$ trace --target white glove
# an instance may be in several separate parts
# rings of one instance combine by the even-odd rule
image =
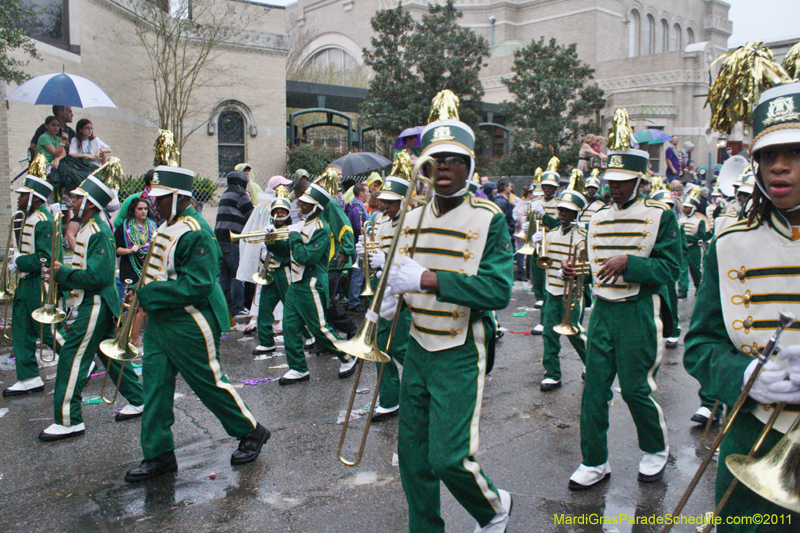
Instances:
[[[764,366],[757,378],[750,392],[750,397],[763,404],[768,404],[781,402],[800,403],[800,386],[786,379],[789,374],[786,361],[775,358],[771,358]],[[758,360],[753,360],[745,371],[743,384],[747,382],[755,369]]]
[[[582,229],[586,229],[586,223],[584,222],[575,222],[575,223],[577,227]]]
[[[387,286],[381,303],[380,314],[381,317],[387,320],[392,320],[396,314],[399,302],[399,299],[393,295],[391,286]]]
[[[559,279],[563,279],[563,272],[560,268],[556,273],[556,277]]]
[[[406,257],[404,257],[401,261],[399,266],[390,269],[388,284],[391,286],[393,294],[403,294],[409,292],[422,292],[421,279],[423,275],[427,270],[414,260]]]
[[[293,233],[301,233],[304,225],[304,223],[300,222],[299,223],[293,224],[289,226],[288,230],[290,234]]]
[[[276,228],[273,224],[269,223],[264,227],[262,229],[263,232],[268,233],[273,232],[277,229]]]
[[[545,211],[541,203],[537,202],[532,202],[534,203],[531,203],[530,209],[536,212],[540,217],[544,217],[545,215]]]
[[[531,239],[534,244],[541,242],[544,236],[543,231],[540,230],[532,235]]]
[[[521,231],[527,231],[529,227],[529,223],[526,221],[527,222],[523,222],[521,226]]]
[[[369,253],[369,259],[370,267],[374,270],[382,270],[385,265],[386,253],[379,251],[375,252]]]
[[[261,245],[260,254],[260,258],[262,262],[266,261],[267,255],[267,250],[266,245],[262,243]]]
[[[361,256],[363,256],[364,252],[364,247],[362,243],[362,239],[360,237],[358,242],[355,245],[355,249],[356,255]]]
[[[16,263],[17,259],[23,254],[18,253],[20,252],[12,249],[13,253],[9,259],[8,258],[9,264],[9,271],[14,274],[17,270]]]
[[[788,360],[787,368],[791,382],[796,385],[800,385],[800,345],[792,345],[785,348],[781,349],[777,357],[782,360]]]
[[[364,235],[362,232],[359,236],[358,241],[359,244],[363,244],[364,240]]]
[[[62,211],[60,203],[54,203],[49,206],[50,211],[54,214],[61,213]]]

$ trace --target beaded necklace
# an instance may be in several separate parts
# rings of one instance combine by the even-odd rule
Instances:
[[[145,228],[140,228],[134,219],[125,219],[123,230],[127,249],[131,248],[134,244],[139,246],[139,250],[129,255],[131,264],[138,277],[141,273],[144,259],[147,253],[147,249],[157,226],[148,217],[145,221]]]

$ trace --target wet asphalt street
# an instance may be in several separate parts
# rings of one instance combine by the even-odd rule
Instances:
[[[391,464],[396,447],[397,421],[393,418],[373,426],[362,465],[352,469],[335,458],[341,427],[336,418],[346,407],[354,379],[337,379],[338,362],[327,356],[308,355],[312,381],[281,388],[275,380],[246,386],[239,381],[282,376],[285,356],[257,361],[250,354],[255,341],[240,342],[243,333],[231,330],[222,341],[222,367],[258,419],[273,432],[257,463],[232,468],[229,459],[237,444],[179,378],[174,427],[179,472],[133,486],[122,481],[125,471],[141,461],[138,420],[113,422],[114,407],[102,404],[83,405],[86,435],[54,443],[41,443],[36,435],[52,422],[52,379],[46,382],[45,392],[21,398],[0,398],[0,407],[9,410],[0,420],[0,531],[8,533],[51,532],[328,532],[407,532],[407,509],[397,466]],[[671,513],[702,458],[700,447],[702,430],[688,421],[698,405],[697,384],[682,368],[682,348],[666,350],[655,395],[664,409],[670,432],[671,455],[664,480],[647,486],[636,481],[640,453],[630,414],[617,389],[611,404],[610,459],[613,473],[610,481],[586,493],[571,493],[567,488],[568,477],[580,463],[579,412],[582,387],[580,361],[566,340],[562,350],[563,388],[549,393],[540,392],[542,338],[511,332],[528,332],[538,321],[540,311],[528,311],[525,317],[511,317],[533,307],[534,297],[518,282],[510,306],[498,314],[502,325],[510,331],[498,342],[495,368],[487,380],[483,405],[479,462],[498,487],[510,491],[515,501],[508,532],[657,532],[661,525],[557,525],[555,516],[652,517]],[[449,532],[472,532],[475,522],[442,486],[442,513]],[[693,517],[712,509],[714,462],[684,512]],[[366,364],[361,387],[370,391],[356,396],[357,408],[368,403],[376,377],[375,366]],[[16,380],[6,351],[0,357],[0,380],[5,388]],[[84,391],[84,398],[99,395],[103,377],[94,377]],[[357,419],[350,434],[349,454],[353,452],[364,421]],[[685,331],[694,298],[679,303]],[[683,525],[672,531],[694,531],[696,527]],[[42,377],[55,374],[55,368],[45,368]]]

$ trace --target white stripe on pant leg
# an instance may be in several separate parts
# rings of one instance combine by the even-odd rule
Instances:
[[[647,374],[647,381],[651,391],[649,397],[658,412],[659,422],[663,433],[665,446],[668,446],[668,431],[666,421],[661,407],[651,393],[657,390],[657,386],[654,375],[660,366],[663,356],[663,325],[660,314],[661,301],[658,294],[653,294],[654,321],[656,328],[656,357],[655,362]]]
[[[237,405],[244,416],[250,420],[254,427],[258,424],[252,414],[231,385],[222,381],[222,374],[217,357],[215,344],[212,331],[208,323],[202,313],[193,306],[188,306],[183,308],[192,316],[202,333],[206,346],[208,357],[208,363],[214,376],[216,386],[229,392],[234,399]]]
[[[473,414],[470,426],[470,443],[468,456],[473,456],[478,452],[480,415],[485,382],[486,360],[485,330],[482,319],[476,321],[472,324],[473,338],[478,355],[478,365],[477,388]],[[472,474],[479,489],[496,513],[500,513],[504,510],[497,494],[489,488],[487,481],[481,473],[481,469],[477,462],[473,461],[466,457],[462,461],[463,467]]]
[[[319,322],[319,328],[322,334],[323,334],[332,342],[336,342],[340,340],[330,332],[327,327],[321,300],[316,289],[317,278],[312,277],[309,285],[317,314]],[[349,356],[347,356],[348,360]]]
[[[68,382],[61,408],[62,416],[62,425],[67,426],[71,426],[71,402],[76,386],[78,379],[82,377],[79,374],[81,362],[86,350],[95,330],[101,306],[101,296],[95,295],[92,300],[92,306],[89,320],[86,331],[73,360],[69,375]]]

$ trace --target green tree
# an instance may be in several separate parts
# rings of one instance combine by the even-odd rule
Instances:
[[[583,134],[590,132],[599,132],[600,126],[590,120],[604,104],[603,91],[595,84],[589,84],[589,80],[593,79],[594,70],[578,58],[575,43],[561,47],[554,38],[547,42],[543,38],[514,53],[513,77],[502,80],[515,99],[503,103],[502,110],[511,125],[515,127],[515,155],[520,166],[519,173],[532,174],[537,166],[544,167],[551,156],[558,156],[563,163],[576,163]]]
[[[432,98],[441,90],[450,89],[461,99],[460,118],[475,130],[480,120],[480,104],[484,93],[477,76],[489,51],[488,42],[470,29],[458,26],[458,20],[463,15],[454,7],[453,0],[448,0],[444,5],[428,5],[428,11],[418,23],[399,4],[396,8],[377,11],[371,22],[375,36],[371,40],[372,49],[363,49],[364,63],[374,71],[367,98],[360,108],[361,115],[366,124],[376,128],[385,142],[381,152],[388,155],[395,140],[403,129],[426,123]]]
[[[0,0],[0,81],[21,83],[30,77],[20,68],[28,65],[29,61],[11,57],[15,50],[20,49],[26,55],[33,59],[41,59],[33,41],[29,38],[27,33],[23,28],[36,17],[37,12],[18,0]]]

